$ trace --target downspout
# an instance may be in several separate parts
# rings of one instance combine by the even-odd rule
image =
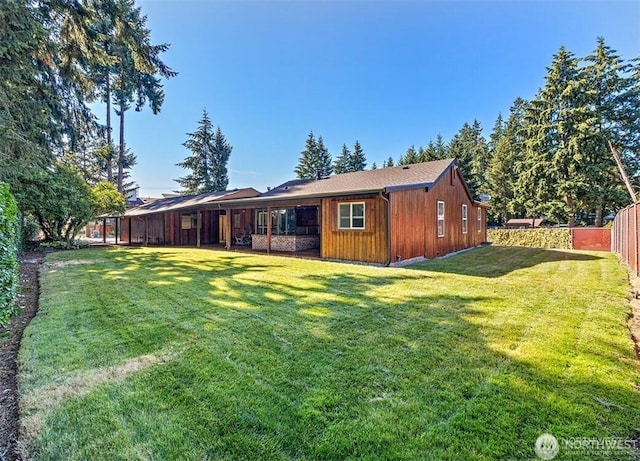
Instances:
[[[387,204],[387,217],[386,221],[387,229],[387,259],[384,265],[386,267],[390,266],[391,260],[391,204],[389,198],[385,196],[383,192],[380,192],[380,196]]]

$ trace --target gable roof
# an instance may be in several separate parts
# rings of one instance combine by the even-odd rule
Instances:
[[[234,204],[265,202],[275,200],[288,200],[366,194],[422,187],[429,187],[438,180],[455,161],[453,158],[416,164],[339,174],[319,179],[297,179],[286,182],[258,196],[244,200],[233,200]]]
[[[125,212],[124,217],[141,216],[156,213],[201,208],[209,204],[220,201],[258,196],[260,192],[253,188],[246,188],[227,191],[214,192],[196,195],[178,196],[160,199],[129,209]]]

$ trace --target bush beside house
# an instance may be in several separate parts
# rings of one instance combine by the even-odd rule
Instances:
[[[5,324],[8,320],[13,312],[18,290],[18,255],[20,235],[19,214],[15,198],[10,192],[9,187],[6,183],[0,183],[0,325]]]

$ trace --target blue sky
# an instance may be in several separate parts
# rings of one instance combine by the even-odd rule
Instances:
[[[253,186],[263,191],[294,177],[293,171],[309,131],[321,137],[335,158],[344,142],[350,147],[359,139],[369,162],[379,165],[390,155],[396,160],[410,145],[424,146],[441,132],[447,142],[466,121],[480,120],[487,138],[499,112],[506,114],[515,97],[532,98],[543,83],[546,68],[561,45],[581,57],[591,52],[599,35],[626,59],[640,56],[640,2],[590,1],[550,2],[499,1],[443,2],[417,1],[227,1],[138,0],[152,31],[152,41],[172,44],[163,60],[180,74],[165,83],[166,98],[160,114],[153,116],[149,110],[127,113],[126,140],[139,159],[131,174],[143,196],[156,196],[178,188],[173,180],[186,172],[175,165],[190,153],[182,145],[188,132],[194,131],[205,107],[234,148],[230,160],[230,188]]]

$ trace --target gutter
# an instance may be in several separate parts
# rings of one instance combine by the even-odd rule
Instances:
[[[391,261],[391,206],[389,198],[381,191],[379,195],[387,204],[387,217],[386,221],[387,227],[387,259],[383,266],[387,267],[390,265]]]

